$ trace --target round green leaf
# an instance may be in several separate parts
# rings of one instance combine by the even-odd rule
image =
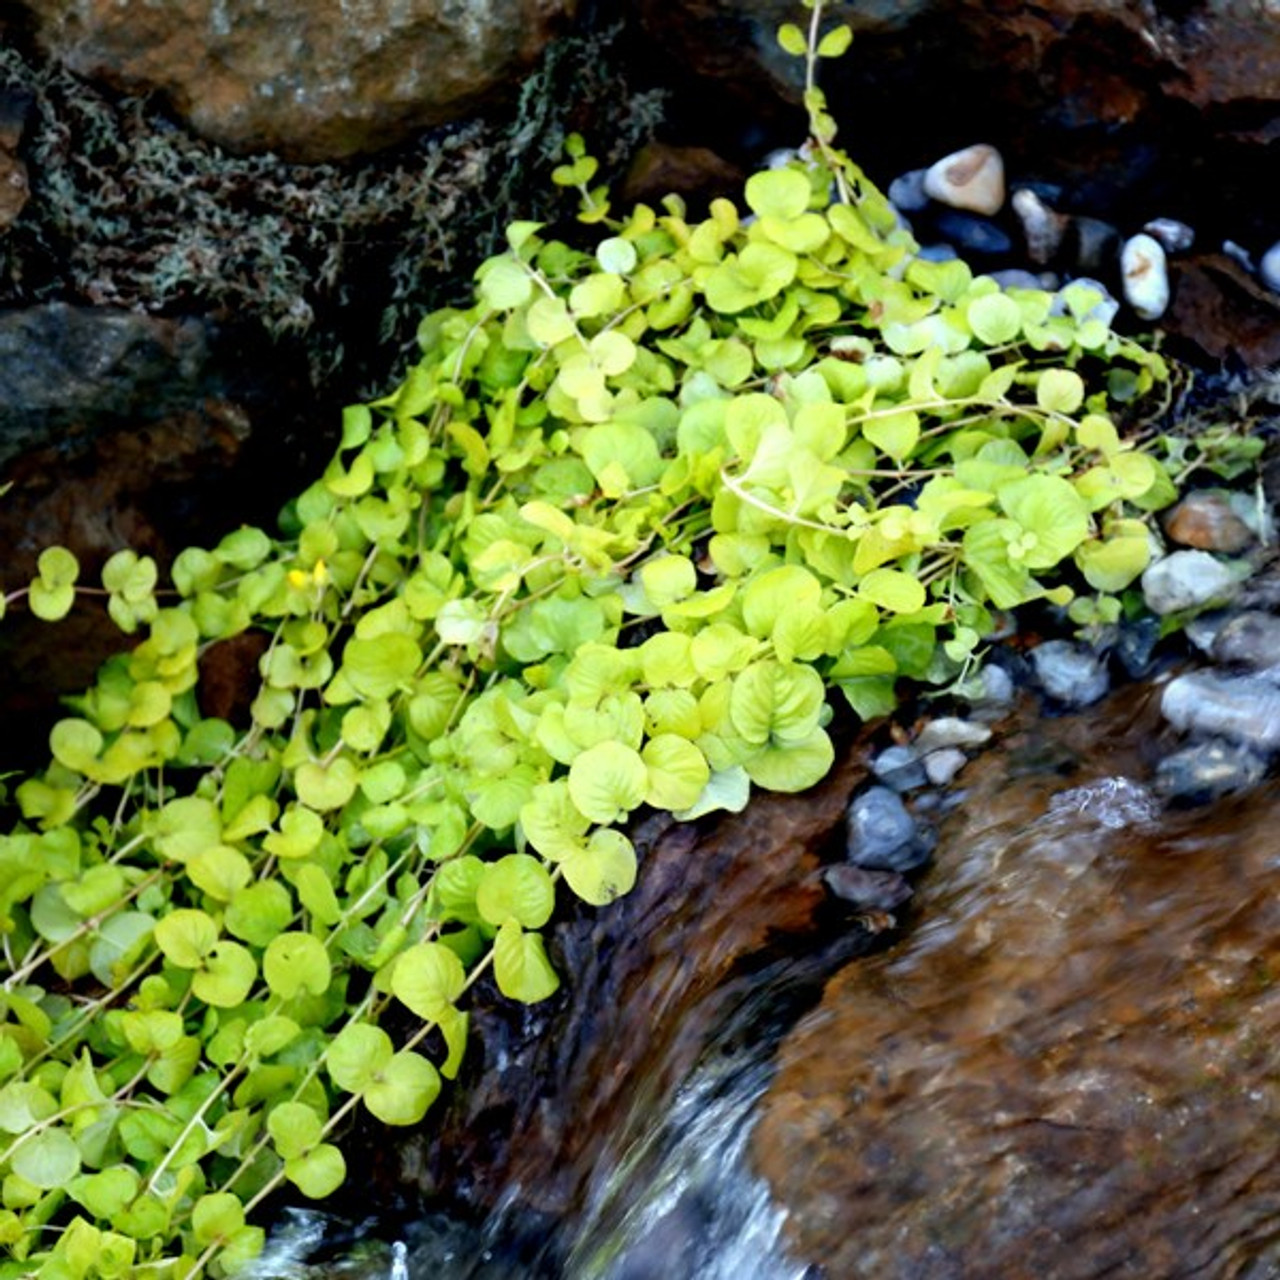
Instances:
[[[425,1021],[437,1021],[446,1015],[465,987],[466,977],[461,961],[453,951],[439,943],[425,942],[408,948],[396,961],[391,982],[392,993],[413,1012]]]
[[[1059,476],[1033,475],[1002,484],[997,491],[998,501],[1006,514],[1020,526],[1024,533],[1011,548],[1011,557],[1033,570],[1052,567],[1074,551],[1089,535],[1089,515],[1085,502],[1070,482]]]
[[[354,1022],[346,1025],[331,1042],[325,1054],[326,1068],[335,1085],[349,1093],[358,1094],[374,1082],[377,1076],[392,1059],[394,1051],[390,1037],[379,1028],[366,1023]]]
[[[227,902],[240,890],[246,887],[253,878],[252,868],[247,858],[237,850],[224,845],[215,845],[203,850],[188,861],[187,872],[191,879],[203,892],[221,902]]]
[[[312,1107],[300,1102],[286,1101],[271,1108],[267,1116],[267,1128],[277,1152],[287,1161],[304,1154],[319,1143],[323,1134],[323,1119]]]
[[[1083,404],[1085,389],[1084,383],[1080,375],[1071,370],[1058,368],[1048,368],[1039,375],[1036,385],[1037,404],[1043,411],[1064,414],[1074,414]]]
[[[826,732],[819,728],[803,739],[766,748],[746,761],[744,767],[752,782],[769,791],[793,793],[805,790],[821,781],[829,772],[834,760],[834,749]]]
[[[1017,302],[1003,293],[996,292],[981,295],[971,300],[967,309],[967,320],[974,334],[987,346],[1003,345],[1012,341],[1020,335],[1022,327],[1022,312]]]
[[[924,607],[926,600],[925,588],[915,576],[899,570],[881,568],[870,571],[858,583],[858,594],[886,611],[894,613],[913,613]]]
[[[324,812],[340,808],[348,802],[354,794],[360,778],[360,771],[354,762],[343,755],[326,764],[311,760],[298,766],[294,777],[295,789],[300,801],[311,809]]]
[[[204,1246],[229,1239],[244,1226],[244,1206],[238,1197],[228,1192],[214,1192],[203,1196],[197,1201],[192,1212],[192,1224],[196,1241],[199,1245]]]
[[[576,896],[594,906],[604,906],[630,891],[636,881],[637,863],[634,848],[630,840],[620,832],[610,829],[602,829],[594,832],[587,842],[562,860],[561,864],[567,883]]]
[[[329,1143],[321,1143],[303,1154],[287,1160],[284,1168],[285,1176],[309,1199],[324,1199],[340,1188],[347,1177],[345,1161],[339,1149]]]
[[[754,213],[786,220],[797,218],[807,210],[812,192],[808,177],[797,169],[789,167],[762,171],[752,175],[745,184],[745,196],[747,203]]]
[[[569,794],[578,810],[591,821],[605,826],[618,821],[643,802],[649,785],[647,768],[638,751],[617,742],[606,741],[597,744],[582,752],[571,764],[568,778]]]
[[[528,929],[540,928],[549,919],[554,907],[554,885],[545,867],[538,859],[527,854],[508,854],[495,863],[485,865],[476,893],[476,905],[483,919],[494,926],[499,926],[511,919]]]
[[[541,934],[525,932],[512,920],[500,927],[493,946],[495,978],[501,992],[509,998],[528,1004],[535,1003],[547,998],[558,989],[559,980],[546,956]]]
[[[224,939],[216,943],[206,958],[204,967],[193,976],[192,992],[205,1003],[221,1008],[232,1008],[244,1002],[258,975],[257,965],[251,952],[240,944]]]
[[[263,955],[263,973],[271,992],[289,1000],[303,991],[320,996],[327,990],[331,976],[331,965],[327,950],[322,942],[312,934],[300,932],[288,932],[272,940]]]
[[[648,785],[644,801],[652,807],[675,811],[688,809],[696,803],[710,777],[710,769],[705,757],[694,743],[673,734],[660,734],[645,744],[641,755],[648,772]]]
[[[156,922],[154,933],[155,941],[167,959],[179,968],[190,969],[200,968],[217,943],[219,935],[218,925],[207,913],[195,909],[179,908],[169,913]]]
[[[8,1160],[13,1173],[41,1189],[51,1189],[63,1186],[78,1173],[81,1165],[81,1155],[75,1140],[62,1128],[50,1127],[26,1139],[19,1137],[18,1143]]]
[[[422,1056],[411,1051],[396,1053],[379,1074],[377,1080],[362,1091],[362,1100],[371,1113],[386,1124],[400,1126],[415,1125],[421,1120],[441,1089],[440,1075],[434,1065]]]
[[[794,741],[808,738],[817,726],[824,702],[824,688],[821,678],[809,667],[767,660],[755,664],[734,677],[729,704],[730,717],[735,729],[748,743],[764,746],[773,738]]]

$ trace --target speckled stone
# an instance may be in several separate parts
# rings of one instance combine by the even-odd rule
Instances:
[[[1206,490],[1190,493],[1173,508],[1164,521],[1165,530],[1170,539],[1185,546],[1235,555],[1256,543],[1255,534],[1235,510],[1229,494]]]
[[[1264,754],[1269,754],[1280,748],[1280,688],[1253,676],[1227,676],[1198,670],[1177,677],[1166,686],[1161,699],[1162,714],[1177,729],[1206,736],[1221,737]]]
[[[1151,236],[1143,233],[1132,237],[1126,242],[1121,252],[1120,266],[1125,299],[1139,318],[1146,320],[1158,320],[1169,306],[1170,294],[1166,255],[1163,246]]]
[[[1037,646],[1030,655],[1038,682],[1049,696],[1070,706],[1081,707],[1089,705],[1105,696],[1111,684],[1105,664],[1092,651],[1085,647],[1066,640],[1052,640]]]

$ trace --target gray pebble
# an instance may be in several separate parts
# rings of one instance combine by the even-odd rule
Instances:
[[[1052,286],[1046,283],[1045,277],[1020,268],[1010,268],[989,272],[990,277],[1003,289],[1022,289],[1039,290],[1049,288],[1056,288],[1056,283]]]
[[[1246,667],[1255,671],[1280,666],[1280,617],[1265,613],[1250,611],[1231,618],[1218,629],[1213,639],[1210,651],[1214,659],[1220,662]]]
[[[1191,746],[1168,757],[1157,766],[1154,788],[1162,795],[1189,803],[1205,803],[1220,796],[1257,785],[1266,774],[1266,763],[1247,749],[1217,739]]]
[[[921,850],[916,824],[896,792],[884,786],[872,786],[861,792],[851,803],[847,815],[847,860],[855,866],[898,871],[910,870],[927,860],[927,851]]]
[[[1225,611],[1213,610],[1199,614],[1187,621],[1182,630],[1184,635],[1196,649],[1207,657],[1212,656],[1213,645],[1218,633],[1231,615]]]
[[[890,183],[887,193],[888,199],[902,213],[918,213],[929,207],[930,199],[923,188],[927,169],[917,169],[903,173]]]
[[[993,736],[990,728],[953,716],[945,716],[929,721],[917,736],[913,744],[917,752],[923,754],[944,748],[981,746]]]
[[[1253,259],[1248,250],[1236,242],[1228,239],[1223,241],[1221,247],[1223,253],[1236,262],[1249,273],[1254,273],[1255,267]]]
[[[1145,603],[1152,612],[1163,615],[1227,602],[1238,590],[1239,578],[1232,568],[1207,552],[1199,550],[1181,550],[1173,553],[1155,562],[1144,571],[1141,582]]]
[[[1097,701],[1107,693],[1110,681],[1106,667],[1092,650],[1065,640],[1052,640],[1044,643],[1035,648],[1030,655],[1038,682],[1049,696],[1070,706],[1083,707]]]
[[[1135,680],[1147,675],[1153,670],[1155,650],[1160,637],[1160,625],[1156,619],[1146,614],[1135,620],[1121,625],[1115,644],[1114,653],[1126,673]]]
[[[924,261],[933,262],[942,262],[955,260],[959,255],[954,247],[948,244],[937,244],[919,247],[915,256]]]
[[[1074,257],[1076,268],[1083,272],[1107,271],[1112,268],[1120,245],[1121,237],[1117,228],[1101,220],[1085,216],[1072,219],[1071,230],[1074,241]]]
[[[930,782],[937,787],[947,786],[967,763],[967,757],[963,751],[955,747],[947,747],[929,753],[924,759],[924,767]]]
[[[963,253],[969,253],[990,256],[999,256],[1011,253],[1013,246],[1010,236],[998,226],[984,218],[957,210],[949,209],[940,213],[934,221],[937,232]]]
[[[870,763],[870,768],[879,781],[898,792],[905,792],[926,784],[928,779],[917,753],[912,747],[895,745],[887,748],[876,756]]]
[[[1162,695],[1161,710],[1166,719],[1177,729],[1227,739],[1265,754],[1280,748],[1280,688],[1254,676],[1228,676],[1198,671],[1178,676],[1167,685]]]
[[[1182,253],[1193,247],[1195,240],[1195,230],[1186,223],[1176,219],[1164,217],[1158,217],[1144,224],[1143,230],[1161,243],[1168,253]]]
[[[846,863],[829,866],[823,869],[822,878],[834,895],[858,907],[891,911],[909,899],[913,891],[902,875],[895,871],[871,869]]]

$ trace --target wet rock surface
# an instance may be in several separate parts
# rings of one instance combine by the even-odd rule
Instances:
[[[820,861],[838,847],[848,797],[865,775],[861,751],[849,750],[821,785],[801,796],[761,795],[742,814],[696,825],[655,821],[635,834],[642,870],[635,890],[605,910],[589,912],[555,929],[549,951],[558,970],[573,977],[557,997],[534,1007],[517,1007],[482,988],[464,1077],[449,1095],[449,1110],[389,1163],[380,1138],[371,1136],[373,1171],[391,1197],[406,1178],[424,1194],[440,1194],[476,1213],[518,1210],[525,1222],[580,1212],[593,1177],[605,1176],[638,1137],[648,1132],[727,1016],[788,953],[809,955],[786,968],[788,983],[814,983],[831,961],[821,945],[814,949],[815,929],[829,899]],[[865,881],[857,891],[862,906],[894,898],[901,883],[897,877]],[[870,932],[855,925],[838,930],[831,945],[850,954],[868,948]],[[765,1034],[759,1022],[749,1034]]]
[[[918,924],[888,952],[847,965],[785,1042],[753,1141],[754,1160],[786,1207],[795,1254],[831,1277],[940,1278],[1259,1276],[1280,1264],[1272,1221],[1280,1183],[1280,1100],[1271,1053],[1280,1019],[1274,976],[1280,963],[1280,796],[1266,787],[1193,814],[1161,811],[1146,782],[1160,730],[1155,697],[1128,694],[1082,714],[1020,725],[966,768],[964,802],[942,822],[935,868],[917,889]]]

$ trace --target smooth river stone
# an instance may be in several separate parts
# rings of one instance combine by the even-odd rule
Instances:
[[[1280,789],[1263,787],[1207,810],[1161,812],[1149,798],[1147,748],[1159,726],[1152,706],[1126,710],[1116,697],[1089,712],[1034,724],[969,763],[965,800],[942,825],[935,866],[916,891],[915,928],[885,953],[846,965],[784,1043],[775,1080],[762,1101],[751,1153],[785,1211],[793,1257],[833,1280],[1150,1280],[1180,1276],[1266,1278],[1280,1273],[1280,1083],[1275,1052],[1280,1027]]]

